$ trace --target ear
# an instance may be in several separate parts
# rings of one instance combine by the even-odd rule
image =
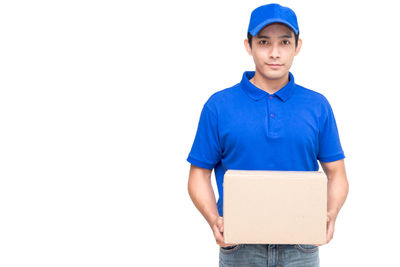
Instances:
[[[295,55],[296,56],[299,52],[302,46],[302,39],[299,38],[298,40],[298,44],[296,48]]]
[[[244,41],[245,48],[247,52],[251,57],[252,55],[252,48],[251,50],[250,45],[248,40],[247,37]]]

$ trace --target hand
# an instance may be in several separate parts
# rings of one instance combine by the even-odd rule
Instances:
[[[332,213],[328,212],[327,217],[327,232],[326,230],[327,235],[327,239],[325,244],[329,243],[330,241],[333,237],[334,230],[336,218],[335,217]],[[320,246],[324,244],[322,244],[312,244],[315,246]]]
[[[223,232],[224,231],[223,226],[223,217],[220,217],[220,216],[212,223],[211,227],[213,231],[215,239],[216,239],[216,243],[222,247],[233,246],[238,244],[230,243],[224,243]]]

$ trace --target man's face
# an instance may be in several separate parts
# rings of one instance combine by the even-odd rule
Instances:
[[[257,35],[253,37],[252,44],[252,48],[249,47],[248,39],[245,40],[246,51],[252,56],[255,63],[256,69],[264,78],[273,80],[287,77],[290,68],[294,57],[300,50],[301,44],[302,42],[300,38],[298,41],[298,46],[295,48],[295,39],[294,32],[284,25],[279,23],[273,23],[263,28]]]

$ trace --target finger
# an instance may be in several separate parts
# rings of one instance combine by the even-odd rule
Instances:
[[[329,232],[328,236],[328,240],[331,241],[333,237],[333,229]]]
[[[219,231],[216,231],[215,234],[215,236],[217,243],[223,243],[224,241],[223,237]]]
[[[327,242],[331,242],[330,241],[333,237],[333,230],[334,232],[333,226],[334,228],[333,222],[331,222],[328,224],[327,235]]]
[[[216,225],[213,229],[214,235],[217,243],[219,243],[223,242],[223,236],[219,230],[217,226]]]
[[[223,222],[221,218],[222,217],[219,217],[216,224],[219,231],[221,232],[223,229],[220,228],[223,227]]]

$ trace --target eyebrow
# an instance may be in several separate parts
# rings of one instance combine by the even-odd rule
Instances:
[[[257,38],[262,39],[260,38],[271,39],[269,36],[266,36],[260,35],[262,36],[257,36]],[[293,36],[291,35],[283,35],[278,38],[290,38]]]

